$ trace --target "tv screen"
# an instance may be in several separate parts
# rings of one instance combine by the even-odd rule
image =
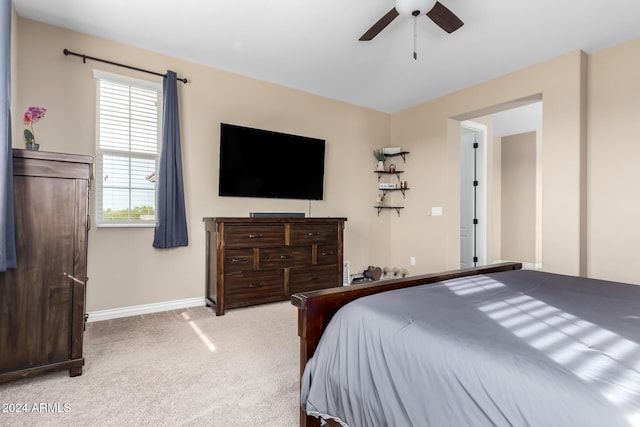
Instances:
[[[221,123],[220,138],[219,177],[219,196],[319,200],[323,198],[325,140]]]

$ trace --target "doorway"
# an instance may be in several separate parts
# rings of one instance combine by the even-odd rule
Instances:
[[[516,106],[510,105],[482,114],[468,115],[460,120],[460,269],[505,261],[520,261],[527,268],[542,268],[541,242],[542,234],[542,185],[541,162],[542,100]]]
[[[487,228],[487,177],[486,170],[487,156],[487,126],[473,121],[462,121],[461,126],[460,151],[461,167],[460,190],[460,268],[467,268],[486,264],[486,258],[487,248],[486,244]]]

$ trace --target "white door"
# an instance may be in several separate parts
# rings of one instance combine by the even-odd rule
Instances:
[[[461,132],[460,168],[461,172],[460,183],[460,268],[466,268],[486,264],[486,230],[487,226],[486,199],[487,180],[486,175],[486,127],[476,123],[466,121],[462,123]]]

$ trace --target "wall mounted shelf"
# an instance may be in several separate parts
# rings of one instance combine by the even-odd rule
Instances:
[[[406,185],[406,180],[404,183],[401,179],[401,175],[405,172],[401,170],[395,170],[395,165],[391,164],[394,168],[394,171],[386,170],[375,170],[373,171],[377,176],[379,184],[382,176],[395,175],[399,183],[395,188],[381,188],[377,189],[382,193],[383,200],[387,195],[389,193],[398,191],[402,193],[403,199],[406,199],[406,190],[410,190]],[[396,211],[399,217],[400,215],[400,210],[404,208],[404,206],[389,205],[390,206],[380,205],[373,206],[377,211],[378,217],[382,211],[386,209],[391,209]],[[401,151],[401,152],[390,154],[384,154],[384,168],[387,169],[386,162],[387,159],[395,157],[401,157],[406,164],[406,155],[410,153],[406,151]]]
[[[406,155],[410,153],[406,151],[402,151],[402,152],[391,154],[384,154],[386,160],[386,158],[401,156],[400,157],[404,160],[402,161],[406,163]]]
[[[387,192],[398,191],[400,191],[402,194],[404,199],[405,197],[405,190],[409,190],[409,188],[396,188],[394,189],[380,189],[385,197],[387,193]]]
[[[400,215],[400,209],[404,209],[404,207],[402,206],[374,206],[374,208],[376,208],[378,212],[378,216],[379,216],[381,211],[385,209],[395,209],[397,213],[399,217]]]
[[[390,175],[395,174],[397,177],[399,181],[400,179],[400,174],[404,173],[404,171],[400,171],[396,170],[397,171],[374,171],[374,173],[377,173],[378,177],[378,181],[379,181],[382,175]]]

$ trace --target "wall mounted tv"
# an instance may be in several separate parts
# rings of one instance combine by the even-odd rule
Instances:
[[[323,199],[325,140],[221,123],[220,135],[219,196],[319,200]]]

